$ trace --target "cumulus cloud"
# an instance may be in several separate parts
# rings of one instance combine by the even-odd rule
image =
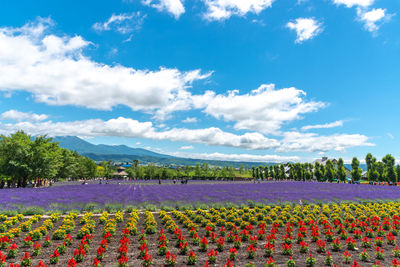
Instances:
[[[141,14],[140,12],[135,12],[131,13],[113,14],[107,21],[103,22],[98,22],[93,25],[93,29],[100,32],[103,31],[107,31],[114,30],[122,34],[127,34],[140,29],[146,16]]]
[[[202,129],[194,129],[176,128],[169,130],[161,131],[157,131],[151,122],[141,122],[129,118],[120,117],[108,120],[95,119],[78,121],[63,122],[43,121],[36,122],[28,121],[20,121],[16,123],[0,123],[0,132],[3,134],[8,134],[19,130],[23,130],[33,135],[42,135],[59,136],[70,135],[87,137],[106,136],[136,138],[142,138],[156,140],[165,140],[203,144],[215,146],[223,146],[247,149],[255,150],[260,149],[269,149],[278,147],[280,143],[277,140],[268,138],[259,133],[247,133],[240,135],[222,131],[220,128],[213,127]]]
[[[369,31],[370,32],[376,32],[379,28],[380,24],[384,23],[390,19],[392,15],[388,14],[387,15],[386,9],[378,8],[377,9],[373,9],[368,11],[366,11],[362,9],[358,9],[357,12],[359,20],[363,22],[364,24],[365,29]]]
[[[258,162],[272,162],[276,163],[287,162],[296,162],[301,160],[298,156],[292,156],[270,155],[264,155],[242,154],[231,154],[217,153],[219,152],[213,153],[195,153],[179,152],[170,154],[175,156],[182,157],[198,159],[213,160],[229,161]]]
[[[185,9],[183,5],[183,0],[141,0],[144,5],[150,6],[157,9],[159,11],[166,11],[173,15],[177,20],[184,12],[185,14]]]
[[[375,34],[379,28],[381,24],[390,20],[393,15],[387,13],[386,9],[380,8],[375,8],[371,9],[370,6],[374,4],[375,0],[333,0],[334,3],[338,5],[344,5],[348,8],[356,7],[357,12],[357,19],[363,23],[366,30]]]
[[[247,1],[239,0],[202,0],[206,3],[207,11],[204,15],[206,19],[211,21],[218,20],[224,20],[229,18],[233,15],[240,16],[244,16],[248,13],[253,13],[257,14],[266,9],[272,6],[273,0],[245,0]]]
[[[290,29],[295,31],[297,35],[297,39],[294,41],[297,43],[301,43],[305,41],[313,38],[322,32],[322,23],[321,23],[316,20],[312,18],[298,18],[294,21],[290,22],[288,22],[286,26]]]
[[[157,118],[163,119],[176,110],[187,110],[190,106],[190,92],[186,91],[191,87],[193,82],[209,77],[211,73],[202,74],[200,70],[195,70],[183,72],[177,69],[163,68],[156,70],[139,70],[119,65],[112,66],[96,62],[85,56],[81,51],[91,44],[80,36],[58,36],[46,33],[52,21],[40,19],[34,23],[30,23],[20,28],[0,28],[0,81],[0,91],[12,92],[18,90],[23,90],[31,93],[36,101],[52,105],[72,105],[103,110],[111,110],[114,106],[121,105],[129,106],[132,110],[154,113]]]
[[[310,152],[324,152],[332,150],[344,152],[347,148],[361,146],[374,146],[375,144],[368,142],[368,137],[364,135],[358,134],[336,134],[325,136],[320,136],[314,133],[287,132],[283,134],[283,138],[281,141],[282,145],[275,150],[278,152],[291,152],[295,151]]]
[[[3,120],[22,121],[41,121],[46,120],[50,117],[48,115],[44,114],[37,114],[30,112],[22,112],[17,110],[13,110],[13,109],[2,113],[0,116],[0,119]]]
[[[305,98],[305,92],[294,87],[279,89],[275,89],[275,85],[271,84],[265,84],[247,94],[239,94],[239,90],[235,90],[226,95],[220,94],[217,95],[213,92],[208,92],[201,96],[193,96],[195,107],[204,107],[204,112],[218,119],[222,119],[235,122],[234,128],[238,130],[246,130],[259,131],[263,133],[275,133],[279,130],[283,123],[295,120],[300,119],[302,114],[313,112],[326,106],[324,102],[307,101]]]
[[[324,124],[312,125],[310,125],[304,126],[300,129],[304,131],[312,129],[325,129],[330,128],[339,127],[343,126],[343,121],[341,120],[333,122]]]

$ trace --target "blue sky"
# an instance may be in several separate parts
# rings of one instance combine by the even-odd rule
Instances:
[[[400,43],[399,1],[381,0],[295,0],[291,1],[273,0],[189,0],[41,1],[17,0],[3,3],[0,14],[0,133],[7,134],[22,129],[33,135],[78,135],[93,143],[124,144],[173,155],[199,158],[262,161],[308,161],[323,155],[350,160],[353,155],[363,159],[369,151],[379,158],[389,153],[400,159],[398,148],[400,133],[399,119]]]

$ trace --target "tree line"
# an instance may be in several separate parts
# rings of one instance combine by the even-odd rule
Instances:
[[[45,136],[38,136],[34,138],[22,131],[19,131],[9,136],[1,135],[0,138],[0,187],[4,187],[6,182],[8,187],[26,187],[29,181],[39,186],[46,181],[53,181],[57,178],[66,178],[70,177],[76,179],[88,179],[96,177],[97,171],[97,166],[95,162],[89,158],[83,156],[76,152],[60,147],[58,143],[53,141],[53,139]]]
[[[346,170],[343,159],[341,158],[337,161],[327,160],[325,165],[315,161],[315,164],[309,163],[297,163],[279,164],[267,166],[252,167],[252,178],[261,180],[271,178],[278,180],[284,180],[286,179],[302,181],[310,180],[314,179],[321,182],[329,181],[328,182],[338,181],[345,182],[347,177],[351,177],[351,181],[360,181],[362,177],[362,170],[360,167],[360,161],[354,156],[351,163],[351,170]],[[396,183],[400,175],[400,165],[395,166],[395,158],[389,154],[383,157],[381,161],[379,161],[369,153],[368,153],[365,159],[367,167],[367,172],[366,177],[369,182],[387,182]]]

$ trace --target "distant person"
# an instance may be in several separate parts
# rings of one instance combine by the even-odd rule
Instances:
[[[176,184],[176,179],[175,180],[174,178],[173,183]]]
[[[159,179],[159,184],[161,184],[161,179]]]

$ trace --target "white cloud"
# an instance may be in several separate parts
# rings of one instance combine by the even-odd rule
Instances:
[[[301,118],[302,114],[316,111],[321,108],[325,107],[326,103],[305,100],[305,92],[294,87],[279,89],[275,89],[275,85],[274,84],[263,85],[247,94],[239,94],[239,90],[230,91],[228,95],[217,94],[216,96],[214,92],[207,92],[202,96],[193,96],[194,106],[198,108],[204,108],[204,112],[218,119],[222,118],[226,121],[235,121],[234,128],[238,130],[244,130],[259,131],[265,133],[276,133],[285,122],[289,122]]]
[[[141,14],[140,12],[135,12],[131,13],[114,14],[105,22],[98,22],[93,25],[93,29],[100,32],[103,31],[107,31],[114,30],[122,34],[127,34],[140,29],[146,16]]]
[[[363,7],[367,7],[371,6],[374,2],[376,0],[333,0],[334,3],[338,5],[344,5],[348,8],[350,8],[354,6]]]
[[[144,5],[150,6],[157,9],[159,11],[166,11],[170,13],[177,19],[184,13],[185,13],[185,9],[183,5],[183,0],[141,0]]]
[[[283,135],[284,137],[281,141],[282,145],[277,148],[276,151],[281,152],[303,151],[304,152],[324,152],[332,150],[344,152],[348,148],[360,146],[375,146],[375,144],[368,142],[368,137],[364,135],[358,134],[337,134],[326,136],[320,136],[314,133],[287,132]]]
[[[376,32],[379,28],[379,27],[378,23],[382,23],[389,20],[390,19],[392,15],[388,14],[386,14],[386,9],[378,8],[377,9],[373,9],[369,11],[366,11],[362,9],[357,9],[357,13],[359,20],[363,22],[364,24],[365,29],[371,32]]]
[[[248,13],[253,13],[258,14],[265,9],[271,7],[274,0],[203,0],[207,7],[207,11],[204,15],[205,18],[211,21],[216,20],[223,20],[227,19],[233,15],[244,16]]]
[[[22,112],[17,110],[13,110],[13,109],[5,112],[0,115],[0,120],[4,120],[21,121],[41,121],[46,120],[50,117],[48,115],[42,114],[37,114],[29,112]]]
[[[193,117],[188,117],[185,119],[181,121],[184,123],[194,123],[198,121],[197,118]]]
[[[278,147],[280,143],[276,140],[267,138],[259,133],[247,133],[240,135],[222,131],[221,129],[213,127],[202,129],[194,129],[176,128],[169,130],[161,131],[157,131],[151,122],[141,122],[127,118],[120,117],[104,121],[99,119],[65,122],[41,121],[40,122],[22,121],[15,123],[0,123],[0,133],[4,134],[8,134],[19,130],[23,130],[33,135],[40,135],[61,136],[68,135],[88,137],[101,136],[107,136],[150,139],[155,140],[164,140],[204,144],[215,146],[223,146],[247,149],[255,150],[260,149],[269,149]]]
[[[257,162],[272,162],[276,163],[287,162],[296,162],[301,160],[298,156],[291,156],[269,155],[264,155],[242,154],[235,154],[211,153],[190,153],[176,152],[171,154],[178,157],[182,157],[198,159],[212,160],[229,161]]]
[[[191,94],[187,91],[195,81],[209,77],[211,73],[202,74],[200,70],[182,72],[177,69],[161,68],[155,71],[147,70],[139,70],[119,65],[112,66],[96,62],[84,56],[82,50],[91,44],[79,36],[58,36],[46,33],[51,21],[41,19],[35,24],[31,23],[19,28],[0,28],[0,91],[12,92],[18,90],[23,90],[31,93],[36,101],[52,105],[72,105],[103,110],[111,110],[114,106],[121,105],[128,106],[133,110],[151,113],[160,119],[164,119],[171,113],[177,110],[186,110],[190,108],[190,100]]]
[[[330,128],[339,127],[343,126],[343,121],[341,120],[333,122],[329,123],[316,125],[310,125],[304,126],[300,129],[304,131],[306,130],[315,129],[325,129]]]
[[[293,22],[289,22],[285,25],[290,29],[296,31],[297,36],[296,43],[301,43],[305,41],[313,38],[322,32],[322,23],[321,23],[316,20],[312,18],[298,18]]]
[[[387,133],[387,136],[391,139],[395,139],[395,138],[391,133]]]
[[[188,146],[182,146],[178,149],[183,150],[190,150],[194,149],[194,147],[190,145]]]

